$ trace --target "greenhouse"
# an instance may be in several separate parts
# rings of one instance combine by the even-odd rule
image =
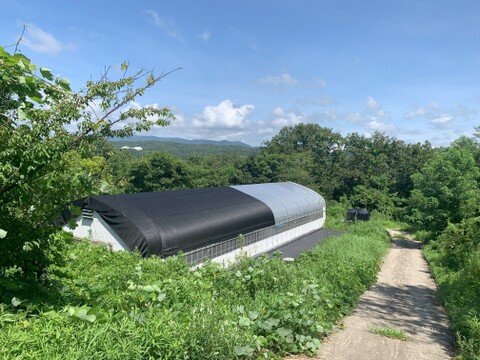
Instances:
[[[286,182],[197,189],[178,190],[148,193],[90,196],[82,202],[82,214],[77,220],[77,225],[73,232],[74,237],[88,240],[108,246],[114,250],[138,251],[144,256],[154,255],[165,257],[182,252],[190,264],[197,264],[206,258],[221,262],[232,262],[241,253],[254,256],[273,249],[323,227],[326,207],[323,197],[314,191],[292,182]]]

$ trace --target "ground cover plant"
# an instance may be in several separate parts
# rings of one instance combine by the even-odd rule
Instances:
[[[215,264],[208,264],[192,272],[182,258],[170,258],[164,261],[155,257],[141,259],[138,254],[111,251],[84,243],[73,242],[68,246],[66,263],[52,268],[49,287],[35,287],[20,283],[2,294],[3,301],[0,307],[0,357],[6,359],[20,358],[25,359],[43,358],[54,359],[191,359],[274,358],[286,353],[302,353],[313,354],[320,346],[320,339],[332,329],[335,323],[355,306],[358,298],[375,280],[381,258],[389,248],[389,238],[383,227],[374,223],[360,223],[349,226],[347,233],[339,237],[332,237],[291,263],[284,262],[280,256],[242,259],[234,268],[226,270]]]

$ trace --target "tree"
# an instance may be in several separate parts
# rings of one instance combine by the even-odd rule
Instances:
[[[167,153],[163,152],[157,152],[145,157],[137,160],[132,163],[130,186],[127,187],[127,191],[134,192],[150,192],[188,188],[192,187],[192,174],[191,169],[185,161]]]
[[[59,212],[75,199],[101,189],[102,172],[105,168],[105,159],[100,156],[93,156],[96,142],[100,138],[129,136],[135,132],[149,129],[154,124],[165,126],[174,117],[168,108],[142,107],[133,106],[133,101],[165,77],[166,73],[156,77],[152,72],[141,70],[129,76],[127,63],[122,64],[123,75],[117,80],[111,80],[107,71],[97,82],[87,81],[85,89],[77,92],[71,91],[68,79],[54,76],[51,70],[44,68],[39,69],[25,56],[19,53],[10,54],[0,46],[0,235],[2,243],[0,247],[0,275],[5,274],[7,269],[15,267],[24,273],[41,275],[58,252],[54,250],[57,228],[53,223]]]
[[[469,218],[480,215],[480,192],[478,186],[480,170],[475,161],[474,156],[469,149],[459,147],[457,143],[442,152],[437,154],[417,173],[412,176],[414,187],[410,200],[410,220],[419,227],[437,234],[444,230],[449,222],[457,224]]]

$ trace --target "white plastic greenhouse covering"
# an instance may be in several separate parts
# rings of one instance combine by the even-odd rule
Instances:
[[[231,187],[255,198],[263,202],[270,208],[273,213],[276,225],[282,224],[291,219],[297,217],[301,214],[311,213],[325,209],[325,201],[322,196],[310,189],[292,182],[285,182],[283,183],[272,183],[232,186]]]

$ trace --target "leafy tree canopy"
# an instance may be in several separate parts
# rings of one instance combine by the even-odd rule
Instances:
[[[412,176],[414,187],[410,200],[411,214],[411,221],[422,228],[437,233],[441,232],[447,226],[448,222],[457,223],[478,215],[480,210],[480,193],[477,188],[480,177],[480,171],[470,147],[462,147],[464,140],[455,143],[445,151],[438,153],[417,173]]]
[[[152,72],[141,70],[130,75],[128,63],[122,63],[123,76],[116,80],[110,79],[107,71],[98,81],[87,81],[85,89],[76,92],[71,90],[69,81],[63,77],[55,76],[51,70],[43,67],[39,68],[21,53],[11,54],[0,46],[0,235],[2,243],[0,247],[0,275],[13,266],[23,272],[41,274],[57,252],[53,244],[57,228],[53,223],[59,212],[73,200],[84,195],[102,190],[102,173],[106,163],[102,156],[94,156],[95,144],[99,139],[115,136],[119,137],[130,136],[135,132],[149,129],[153,125],[166,126],[174,117],[168,108],[132,106],[133,101],[161,80],[166,74],[156,76]]]

